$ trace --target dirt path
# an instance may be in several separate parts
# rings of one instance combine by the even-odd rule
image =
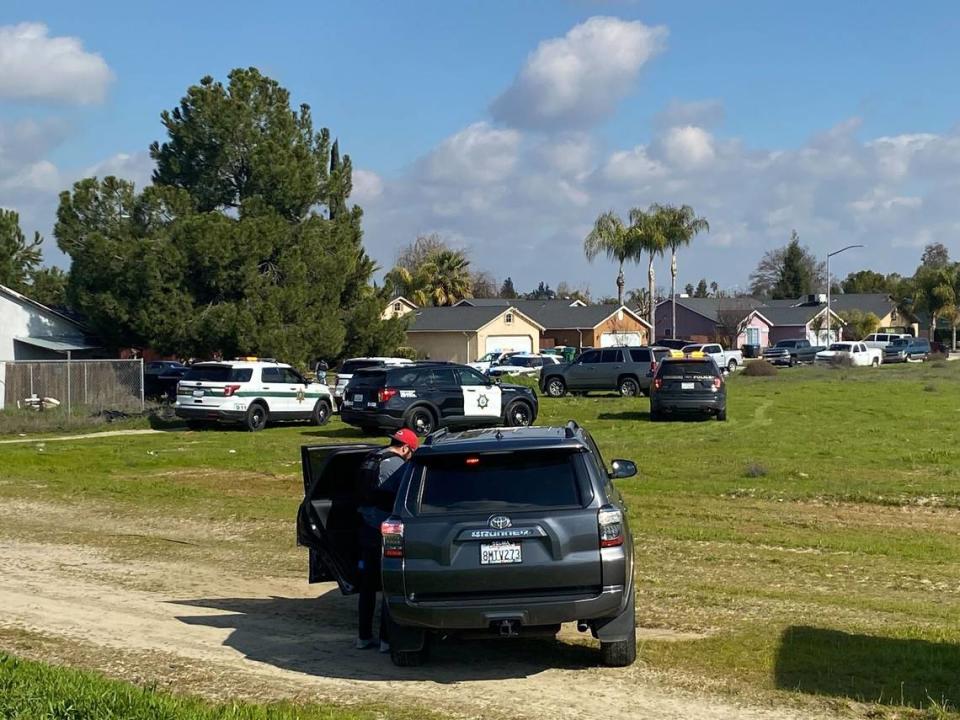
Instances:
[[[87,433],[78,435],[42,436],[28,436],[12,439],[0,440],[0,444],[35,443],[40,443],[102,438],[120,436],[154,434],[164,432],[160,430],[150,429],[130,429],[126,430],[106,431],[101,432]]]
[[[229,578],[216,569],[169,562],[142,564],[115,563],[96,550],[72,545],[31,544],[3,539],[0,543],[0,628],[35,632],[109,652],[118,650],[135,656],[179,659],[209,672],[209,695],[218,695],[217,677],[245,678],[253,696],[358,702],[385,702],[398,699],[445,713],[471,717],[578,718],[602,715],[607,718],[709,718],[722,719],[810,717],[810,713],[745,707],[668,688],[641,667],[619,670],[597,668],[594,649],[561,642],[501,642],[441,643],[427,668],[396,669],[385,654],[352,650],[354,603],[331,586],[311,587],[301,580]],[[168,588],[164,593],[133,590],[145,585]],[[190,684],[204,690],[203,682]],[[162,667],[175,667],[168,659]]]

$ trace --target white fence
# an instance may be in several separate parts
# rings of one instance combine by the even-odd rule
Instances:
[[[0,409],[28,408],[49,398],[43,407],[59,406],[69,411],[144,410],[144,396],[143,360],[74,360],[0,361]]]

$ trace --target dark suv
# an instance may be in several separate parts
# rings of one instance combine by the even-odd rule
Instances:
[[[712,357],[678,357],[664,358],[654,377],[650,398],[650,421],[658,421],[674,416],[686,414],[712,415],[721,421],[726,421],[726,384],[721,371]]]
[[[530,387],[500,383],[467,366],[438,362],[425,362],[398,366],[362,369],[355,373],[343,391],[340,419],[369,433],[406,427],[424,436],[441,427],[472,428],[497,425],[524,426],[534,423],[538,412],[538,397]]]
[[[652,377],[659,361],[671,352],[666,347],[617,347],[585,350],[573,362],[544,368],[541,374],[540,385],[542,391],[552,397],[561,397],[568,392],[608,391],[615,390],[625,397],[648,394]]]
[[[626,505],[612,480],[633,476],[637,469],[631,461],[615,460],[608,471],[591,436],[573,422],[564,427],[503,428],[451,433],[441,431],[429,437],[405,467],[392,517],[382,524],[383,542],[382,578],[392,658],[397,665],[416,665],[424,661],[432,634],[474,636],[555,636],[562,623],[577,621],[578,629],[599,639],[602,662],[612,666],[630,665],[636,656],[632,538],[628,526]],[[305,497],[298,515],[298,542],[310,549],[309,582],[335,578],[345,595],[355,592],[357,584],[357,468],[372,445],[329,445],[302,448]]]

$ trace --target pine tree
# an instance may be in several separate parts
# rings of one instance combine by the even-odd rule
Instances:
[[[705,298],[709,296],[708,286],[706,280],[702,278],[698,283],[694,293],[693,292],[694,297],[701,298]]]
[[[516,299],[518,295],[514,287],[512,279],[508,276],[503,282],[499,291],[499,297],[505,299]]]

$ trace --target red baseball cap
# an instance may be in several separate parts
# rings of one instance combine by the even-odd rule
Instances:
[[[399,430],[391,436],[392,439],[408,447],[412,450],[416,450],[419,445],[419,439],[415,432],[406,428],[404,428]]]

